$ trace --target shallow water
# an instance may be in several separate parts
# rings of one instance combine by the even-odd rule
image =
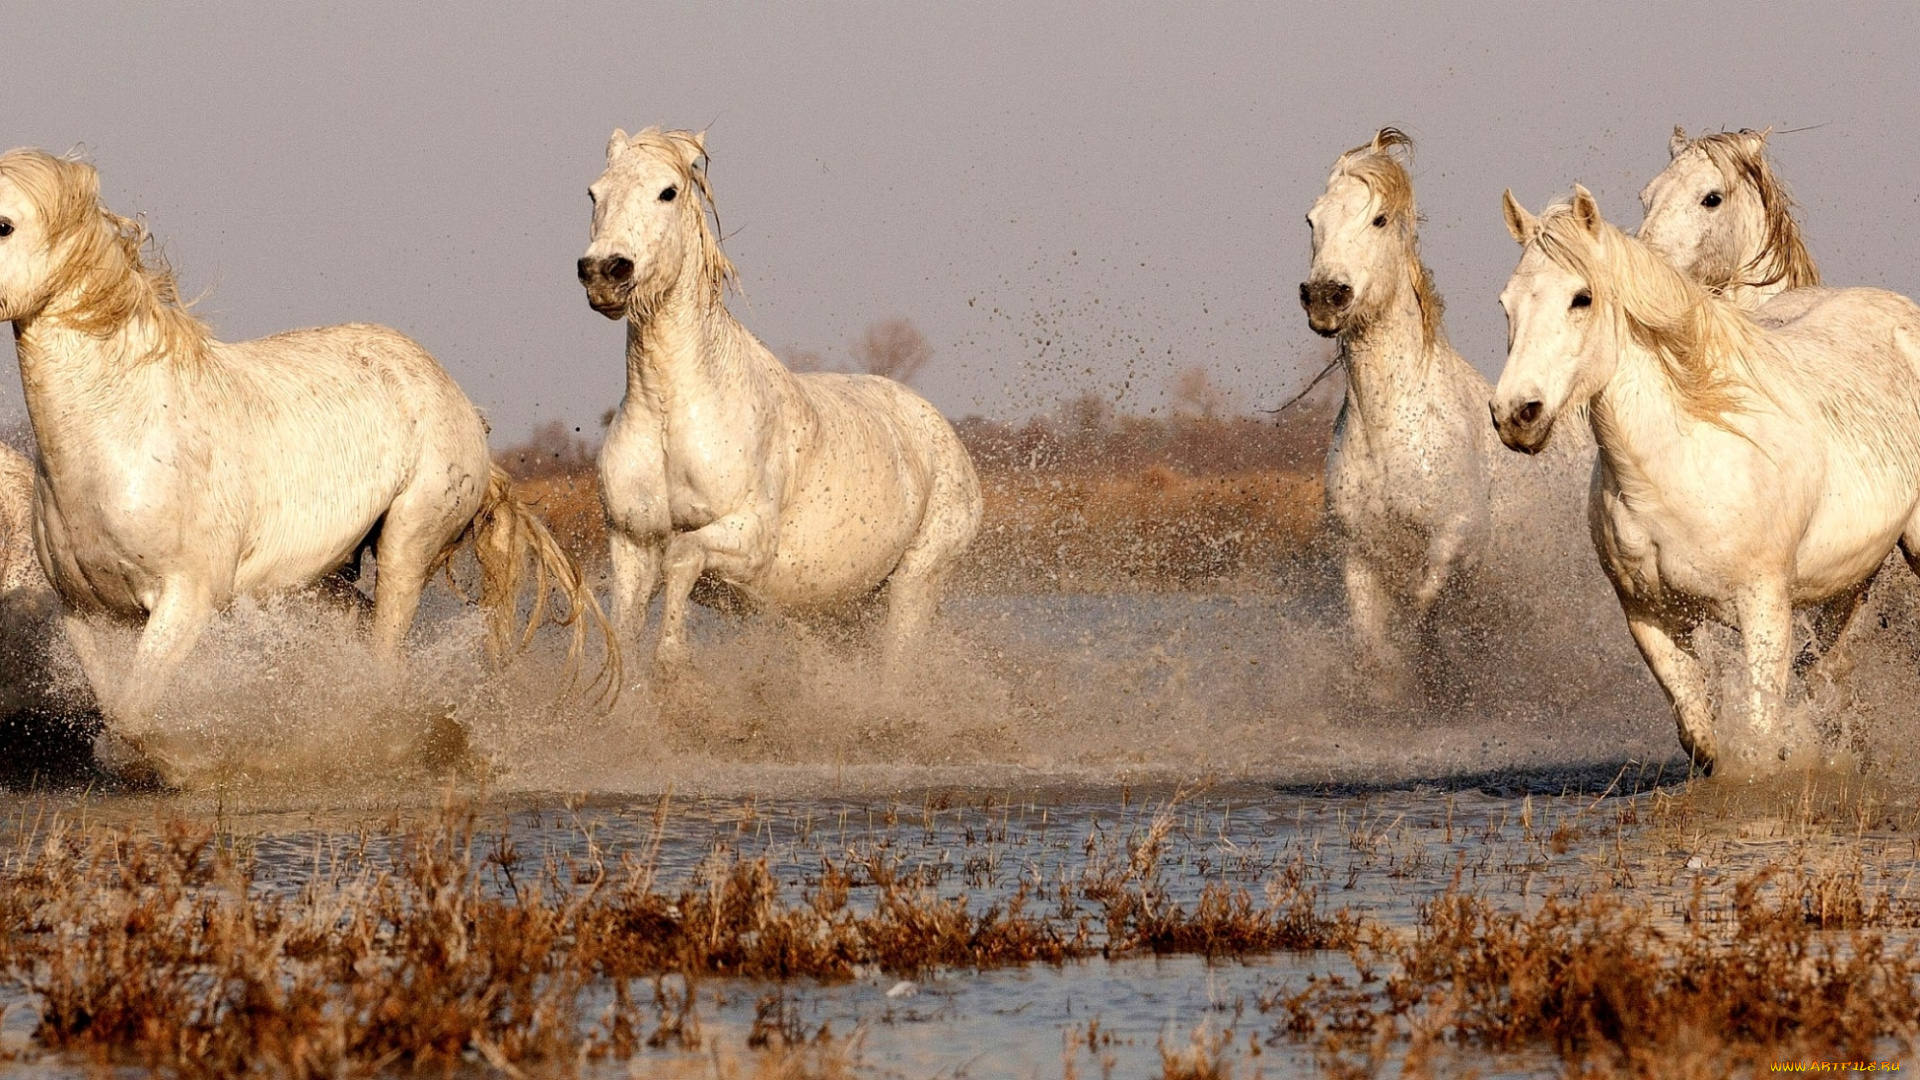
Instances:
[[[564,859],[650,853],[663,881],[692,881],[715,851],[769,860],[779,885],[796,896],[817,883],[821,861],[884,860],[942,897],[964,896],[976,910],[1026,885],[1043,902],[1097,912],[1077,886],[1158,827],[1160,877],[1170,897],[1189,903],[1211,882],[1260,888],[1281,868],[1298,865],[1322,892],[1322,909],[1349,908],[1397,930],[1413,928],[1421,903],[1454,888],[1517,909],[1556,891],[1623,887],[1664,917],[1677,919],[1699,887],[1721,900],[1735,878],[1764,866],[1816,863],[1842,852],[1869,867],[1869,885],[1907,895],[1920,866],[1914,803],[1854,782],[1760,790],[1686,781],[1677,761],[1518,770],[1433,783],[1320,788],[1242,781],[1199,787],[953,786],[793,798],[758,795],[556,797],[497,793],[483,804],[481,838],[505,835],[526,855]],[[858,1035],[863,1076],[1065,1076],[1064,1049],[1082,1075],[1156,1076],[1162,1047],[1186,1048],[1197,1030],[1225,1042],[1242,1075],[1304,1075],[1316,1070],[1313,1048],[1286,1037],[1278,1001],[1317,974],[1352,972],[1345,954],[1309,952],[1227,959],[1139,956],[981,972],[949,970],[911,979],[871,970],[843,984],[708,979],[693,988],[702,1042],[739,1051],[761,1000],[779,994],[800,1029]],[[342,850],[386,844],[403,823],[431,812],[420,805],[377,813],[291,806],[213,807],[221,828],[250,844],[260,866],[259,888],[296,894]],[[172,797],[11,797],[4,819],[33,829],[48,809],[99,822],[145,822],[192,806]],[[1542,1050],[1458,1056],[1482,1075],[1557,1076],[1560,1067]],[[4,1026],[17,1043],[31,1027],[32,1001],[14,1000]],[[42,1058],[30,1063],[33,1075],[82,1075],[80,1066]],[[679,1055],[692,1062],[710,1052],[644,1051],[635,1073]]]
[[[651,686],[636,672],[611,711],[554,697],[564,669],[553,634],[501,675],[484,675],[478,618],[443,594],[425,614],[406,680],[379,678],[346,615],[310,600],[241,605],[218,621],[164,707],[169,732],[193,782],[169,796],[80,788],[4,797],[0,818],[23,829],[51,814],[137,824],[181,814],[251,838],[267,887],[297,890],[332,851],[426,814],[449,790],[480,799],[485,824],[536,855],[650,851],[656,811],[670,808],[657,859],[663,877],[686,880],[717,847],[770,859],[784,888],[805,889],[823,858],[887,852],[947,895],[984,905],[1024,883],[1066,892],[1119,843],[1171,815],[1162,868],[1170,896],[1190,900],[1210,881],[1259,885],[1277,868],[1301,862],[1329,908],[1347,907],[1400,930],[1414,926],[1420,903],[1453,887],[1519,906],[1557,889],[1625,888],[1657,908],[1677,912],[1698,882],[1713,891],[1766,862],[1815,859],[1843,847],[1903,896],[1916,866],[1906,785],[1920,720],[1912,704],[1914,586],[1904,572],[1882,579],[1853,638],[1859,661],[1847,699],[1798,701],[1858,753],[1870,779],[1816,797],[1793,781],[1747,789],[1686,780],[1666,705],[1634,652],[1589,555],[1561,544],[1529,585],[1461,603],[1439,624],[1433,694],[1395,707],[1357,704],[1338,595],[1325,568],[1213,592],[952,596],[940,631],[907,681],[882,679],[866,649],[829,629],[698,616],[695,672],[670,687]],[[878,971],[838,986],[713,980],[695,988],[703,1031],[737,1049],[762,997],[782,993],[805,1027],[859,1033],[864,1069],[881,1076],[1065,1076],[1067,1048],[1079,1076],[1155,1074],[1162,1045],[1185,1048],[1197,1028],[1229,1042],[1241,1076],[1313,1072],[1313,1051],[1282,1036],[1273,1002],[1316,974],[1345,971],[1345,954],[1300,953],[1231,960],[1135,957],[997,971],[936,973],[907,989]],[[1557,1061],[1529,1052],[1462,1060],[1482,1075],[1557,1075]],[[17,1043],[32,1026],[32,1002],[14,1001],[0,1029]],[[31,1067],[46,1076],[91,1071],[44,1057]],[[1488,567],[1488,581],[1514,580],[1516,556]],[[1708,653],[1724,657],[1731,646],[1709,634]]]

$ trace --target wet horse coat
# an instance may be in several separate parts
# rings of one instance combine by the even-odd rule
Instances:
[[[615,617],[628,642],[638,641],[651,595],[664,576],[664,608],[656,658],[670,672],[686,660],[685,618],[692,589],[703,578],[756,604],[786,611],[834,611],[886,587],[888,656],[896,663],[932,617],[943,577],[979,531],[983,500],[972,462],[951,426],[926,400],[895,381],[877,376],[791,373],[726,310],[723,293],[732,271],[707,220],[711,203],[699,134],[648,129],[633,136],[616,130],[608,145],[606,170],[593,185],[593,237],[577,268],[594,310],[627,323],[627,386],[598,461],[615,579]]]
[[[1776,769],[1811,740],[1783,715],[1791,668],[1794,608],[1812,608],[1821,652],[1841,635],[1875,572],[1896,543],[1920,571],[1920,306],[1895,294],[1859,288],[1828,293],[1787,325],[1769,327],[1688,279],[1652,248],[1606,223],[1585,188],[1536,219],[1507,195],[1506,219],[1524,254],[1501,299],[1510,320],[1510,351],[1493,400],[1494,419],[1508,447],[1540,451],[1560,417],[1585,405],[1600,452],[1590,504],[1594,544],[1644,658],[1672,702],[1683,747],[1702,765],[1755,773]],[[1692,642],[1693,628],[1709,619],[1739,630],[1747,664],[1746,732],[1717,724],[1707,675]]]

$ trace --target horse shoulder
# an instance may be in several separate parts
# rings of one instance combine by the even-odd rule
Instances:
[[[629,401],[617,412],[597,458],[602,503],[609,523],[634,539],[663,536],[672,529],[668,505],[666,453],[662,420],[642,403]]]

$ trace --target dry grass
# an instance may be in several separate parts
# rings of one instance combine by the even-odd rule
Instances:
[[[1911,939],[1897,945],[1877,930],[1821,931],[1822,917],[1807,906],[1807,881],[1780,881],[1781,870],[1766,870],[1737,881],[1726,909],[1714,906],[1699,887],[1678,920],[1661,919],[1615,892],[1551,897],[1530,913],[1504,912],[1477,898],[1452,892],[1426,905],[1411,939],[1372,935],[1353,951],[1358,979],[1322,978],[1295,994],[1266,1003],[1283,1013],[1282,1028],[1294,1037],[1317,1039],[1333,1075],[1376,1076],[1395,1045],[1405,1049],[1405,1075],[1426,1075],[1432,1061],[1449,1045],[1499,1052],[1544,1045],[1581,1076],[1730,1075],[1785,1058],[1867,1059],[1891,1042],[1909,1043],[1920,1031],[1920,949]]]
[[[392,1068],[451,1069],[479,1061],[503,1071],[569,1069],[595,1059],[625,1060],[649,1049],[691,1051],[706,1045],[695,1007],[699,980],[711,977],[849,979],[867,968],[909,974],[940,968],[1052,963],[1139,949],[1224,953],[1339,946],[1351,941],[1351,921],[1317,917],[1313,892],[1297,879],[1274,891],[1268,906],[1213,892],[1190,912],[1167,900],[1147,839],[1131,843],[1078,885],[1102,918],[1070,909],[1036,911],[1025,888],[978,911],[962,896],[941,897],[912,874],[873,854],[823,862],[816,880],[801,890],[781,889],[767,863],[717,848],[689,880],[665,886],[647,856],[524,859],[507,840],[484,841],[472,809],[450,808],[422,826],[315,855],[315,876],[295,890],[263,877],[248,847],[201,825],[174,822],[152,829],[57,825],[30,840],[0,873],[0,961],[6,984],[39,1000],[38,1044],[70,1055],[199,1077],[262,1071],[295,1076],[366,1074]],[[805,1033],[777,1002],[763,1005],[739,1069],[766,1076],[843,1076],[850,1049],[827,1032]]]
[[[1193,588],[1274,572],[1311,551],[1322,533],[1321,479],[1315,474],[1265,469],[1223,474],[1187,475],[1163,465],[1123,474],[1080,474],[994,470],[982,475],[986,506],[981,534],[957,574],[956,587],[981,590],[1076,591],[1122,588]],[[571,555],[592,566],[605,560],[605,531],[595,474],[586,471],[547,474],[516,482],[515,494],[535,507]]]
[[[974,588],[1079,591],[1119,587],[1188,588],[1276,571],[1312,549],[1322,530],[1321,478],[1316,474],[1264,470],[1191,476],[1165,466],[1153,466],[1129,474],[1052,474],[1041,472],[989,472],[982,478],[988,503],[981,533],[959,576]]]

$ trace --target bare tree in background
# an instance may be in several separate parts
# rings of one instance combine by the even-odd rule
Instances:
[[[1173,377],[1170,390],[1174,412],[1177,416],[1205,420],[1216,420],[1227,410],[1227,393],[1215,384],[1204,366],[1195,365],[1178,371]]]
[[[1063,403],[1058,410],[1060,425],[1067,434],[1083,437],[1105,434],[1114,425],[1115,413],[1112,401],[1095,390],[1087,389]]]
[[[797,373],[812,373],[828,370],[824,355],[815,350],[796,347],[789,347],[782,358],[785,365],[790,371]]]
[[[887,377],[902,383],[910,383],[932,358],[934,350],[923,334],[908,319],[898,318],[874,323],[868,326],[861,337],[852,344],[851,351],[860,369],[867,373]]]

